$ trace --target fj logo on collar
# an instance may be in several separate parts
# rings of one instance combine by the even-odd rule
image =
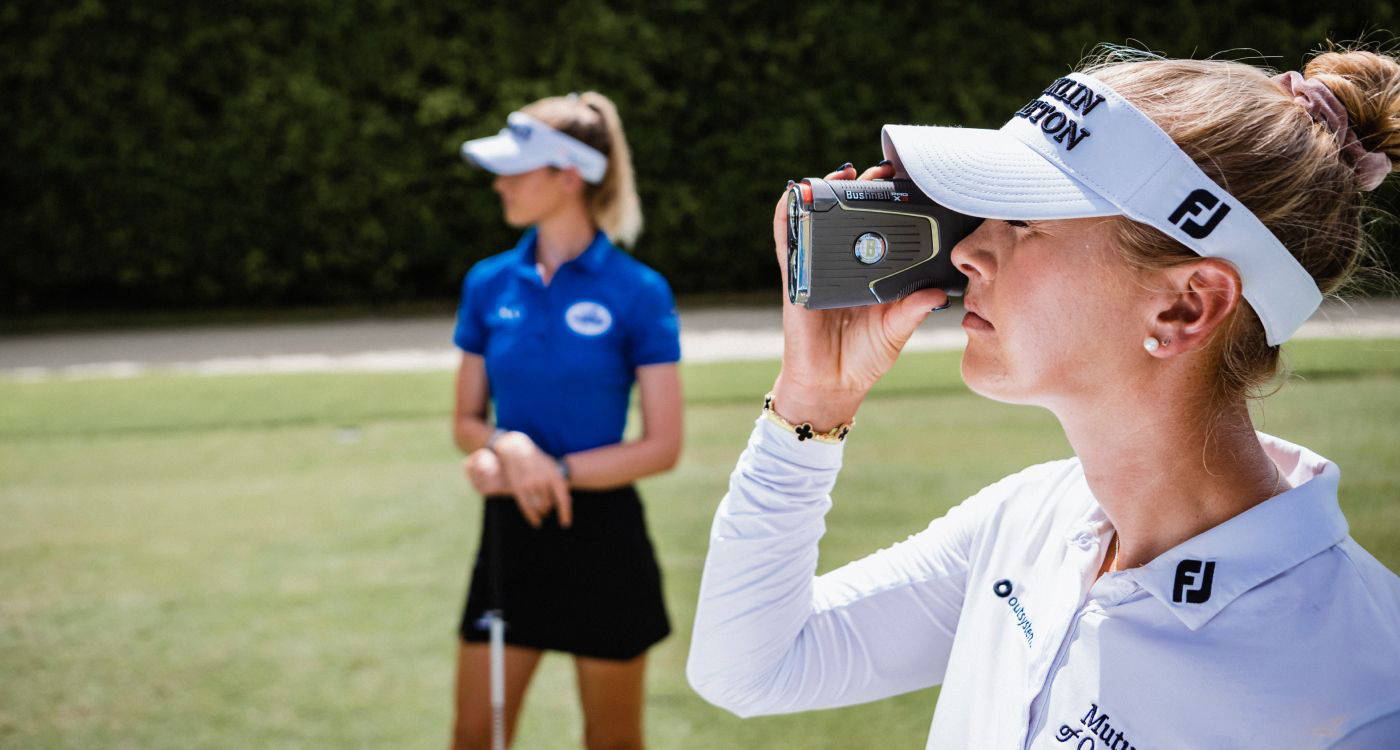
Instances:
[[[1169,222],[1178,226],[1188,235],[1196,239],[1203,239],[1210,234],[1230,210],[1230,206],[1221,202],[1215,195],[1204,189],[1197,189],[1192,191],[1172,213],[1169,217]],[[1215,209],[1202,224],[1188,217],[1197,215],[1203,210]]]
[[[1177,566],[1174,583],[1172,600],[1175,604],[1184,602],[1194,604],[1204,603],[1210,598],[1215,565],[1215,561],[1205,561],[1184,559]]]

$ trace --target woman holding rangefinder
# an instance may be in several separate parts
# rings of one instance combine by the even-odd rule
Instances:
[[[706,699],[744,716],[855,704],[943,683],[928,740],[929,748],[1395,747],[1400,737],[1400,580],[1351,539],[1337,502],[1338,466],[1303,447],[1254,431],[1246,398],[1276,374],[1281,345],[1363,259],[1362,194],[1379,186],[1400,153],[1400,67],[1393,58],[1361,50],[1316,55],[1303,72],[1278,75],[1229,61],[1169,60],[1111,52],[1084,70],[1056,81],[998,131],[886,125],[884,165],[865,171],[865,180],[906,176],[938,203],[987,220],[953,249],[951,258],[968,277],[962,374],[971,389],[995,400],[1044,406],[1058,418],[1076,456],[1032,467],[990,485],[907,540],[816,578],[817,551],[846,433],[862,400],[924,317],[947,302],[943,291],[925,290],[888,305],[825,312],[784,305],[785,350],[782,369],[714,520],[688,668],[691,683]],[[781,207],[773,225],[781,263],[787,232]]]
[[[463,144],[465,159],[492,172],[508,224],[528,229],[515,248],[475,264],[465,279],[454,340],[463,353],[457,381],[454,431],[472,485],[485,496],[482,536],[461,627],[456,696],[455,747],[488,747],[492,737],[487,632],[481,623],[488,609],[502,612],[505,622],[505,730],[511,732],[532,673],[545,649],[574,654],[588,747],[641,747],[645,651],[669,633],[660,576],[633,481],[672,468],[680,453],[682,426],[678,321],[666,279],[613,245],[633,243],[642,225],[626,140],[614,104],[597,92],[542,99],[512,114],[500,134]],[[622,442],[633,382],[639,385],[642,437]]]

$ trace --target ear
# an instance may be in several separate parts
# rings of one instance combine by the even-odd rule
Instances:
[[[1148,334],[1163,343],[1150,356],[1165,358],[1201,349],[1221,325],[1228,321],[1242,300],[1242,285],[1237,271],[1229,262],[1216,258],[1203,258],[1197,261],[1162,271],[1166,294],[1161,298],[1163,302],[1150,324]]]
[[[572,193],[582,193],[586,184],[577,168],[571,167],[567,167],[558,169],[557,174],[561,185],[565,191]]]

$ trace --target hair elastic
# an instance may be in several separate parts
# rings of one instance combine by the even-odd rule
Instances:
[[[1321,80],[1304,78],[1298,71],[1288,71],[1270,79],[1280,90],[1293,98],[1294,102],[1303,107],[1315,122],[1325,124],[1340,142],[1339,156],[1353,167],[1361,191],[1372,191],[1382,183],[1391,170],[1391,160],[1383,153],[1366,150],[1351,126],[1347,111],[1335,94]]]

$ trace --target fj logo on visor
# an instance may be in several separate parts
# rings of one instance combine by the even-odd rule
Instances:
[[[1178,564],[1175,577],[1172,601],[1176,603],[1185,603],[1199,604],[1207,601],[1211,594],[1215,561],[1204,562],[1199,560],[1185,559]]]
[[[1220,201],[1215,195],[1204,189],[1196,189],[1191,192],[1169,216],[1170,223],[1177,225],[1187,234],[1196,239],[1203,239],[1210,234],[1230,210],[1230,206]],[[1215,210],[1205,218],[1203,223],[1187,216],[1197,216],[1204,210]]]

